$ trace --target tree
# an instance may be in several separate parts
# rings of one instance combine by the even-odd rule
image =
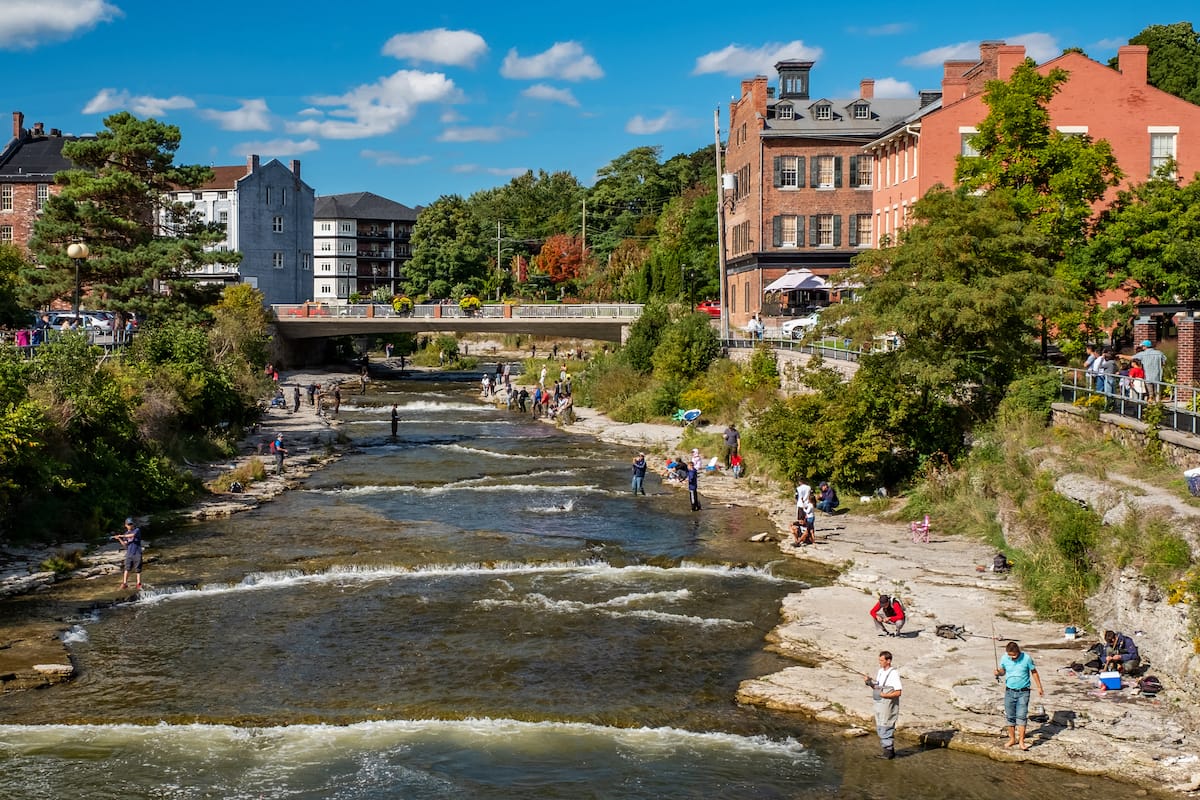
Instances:
[[[597,180],[588,196],[589,228],[595,230],[588,236],[595,250],[605,257],[625,238],[650,234],[657,216],[663,205],[671,195],[671,183],[662,176],[659,161],[660,149],[655,147],[637,147],[616,158],[597,172]]]
[[[655,376],[667,382],[675,380],[689,380],[703,373],[720,354],[720,342],[708,316],[704,314],[689,313],[666,328],[652,358]]]
[[[1071,244],[1083,240],[1095,202],[1120,181],[1121,173],[1107,141],[1092,141],[1087,135],[1065,134],[1051,127],[1048,106],[1057,88],[1070,77],[1064,69],[1053,69],[1043,76],[1032,59],[1026,59],[1007,81],[994,80],[987,82],[984,100],[990,111],[971,140],[979,156],[958,156],[956,182],[970,190],[1009,189],[1014,208],[1023,219],[1031,219],[1046,236],[1052,254],[1060,256]]]
[[[413,257],[405,266],[406,277],[414,293],[424,293],[435,279],[449,285],[470,284],[478,291],[482,288],[488,272],[489,250],[486,245],[487,233],[462,197],[457,195],[444,195],[421,211],[413,230]]]
[[[1148,46],[1148,81],[1150,85],[1195,104],[1200,104],[1200,35],[1194,30],[1191,22],[1181,21],[1174,24],[1149,26],[1130,40],[1130,44]],[[1112,67],[1117,67],[1118,59],[1114,57],[1108,64]]]
[[[21,276],[22,272],[29,269],[30,265],[20,250],[11,244],[0,244],[0,326],[13,328],[26,326],[30,324],[28,307],[21,302],[20,291]]]
[[[181,142],[179,128],[121,112],[104,119],[106,128],[98,136],[64,143],[63,154],[77,166],[55,176],[63,191],[47,199],[30,245],[40,269],[26,269],[25,302],[34,307],[74,295],[76,266],[65,253],[69,242],[84,241],[91,251],[79,279],[90,297],[102,298],[111,309],[163,317],[205,305],[211,294],[200,290],[187,273],[211,262],[237,260],[239,255],[206,250],[225,236],[220,223],[206,223],[188,204],[167,200],[168,191],[198,187],[213,175],[207,167],[175,165],[174,156]]]
[[[1121,193],[1112,206],[1102,214],[1090,240],[1071,255],[1075,273],[1089,276],[1090,282],[1102,288],[1125,287],[1134,298],[1151,298],[1165,301],[1200,298],[1200,177],[1199,173],[1189,184],[1181,185],[1176,179],[1161,175]]]
[[[914,224],[901,232],[899,244],[860,254],[845,280],[864,284],[860,302],[853,305],[848,329],[861,341],[870,342],[872,335],[893,334],[904,344],[894,355],[895,378],[920,391],[933,391],[944,397],[959,396],[965,386],[975,385],[985,390],[979,399],[986,408],[987,392],[1001,391],[1036,354],[1035,344],[1042,319],[1064,311],[1070,306],[1045,254],[1044,235],[1022,217],[1011,190],[995,190],[981,197],[964,190],[933,189],[913,207]]]
[[[531,264],[532,268],[548,276],[554,284],[559,284],[577,279],[581,276],[584,260],[581,240],[577,237],[565,234],[557,234],[548,238],[543,245],[540,252],[533,258]]]

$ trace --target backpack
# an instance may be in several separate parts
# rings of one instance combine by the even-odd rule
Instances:
[[[1004,553],[997,553],[993,562],[993,571],[999,573],[1007,572],[1011,569],[1011,565]]]
[[[962,639],[962,635],[965,631],[964,627],[951,624],[940,624],[935,626],[935,633],[938,637],[950,639]]]
[[[1154,696],[1163,689],[1163,685],[1158,677],[1152,675],[1144,677],[1138,681],[1137,686],[1143,695],[1148,696]]]

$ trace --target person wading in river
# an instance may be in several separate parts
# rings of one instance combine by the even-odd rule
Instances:
[[[880,740],[882,751],[876,758],[889,760],[895,758],[894,735],[899,712],[899,702],[902,692],[902,685],[898,671],[892,665],[892,653],[885,650],[879,653],[879,669],[874,678],[866,677],[865,684],[873,689],[874,710],[877,733]]]

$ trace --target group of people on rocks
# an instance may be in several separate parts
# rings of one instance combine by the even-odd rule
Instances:
[[[522,413],[531,413],[536,417],[571,423],[575,420],[573,403],[571,378],[564,361],[561,365],[558,379],[553,382],[552,388],[547,386],[548,378],[548,367],[543,365],[532,393],[524,386],[518,388],[512,383],[510,364],[498,363],[494,374],[485,373],[481,377],[481,396],[488,399],[503,399],[508,410],[516,409]]]

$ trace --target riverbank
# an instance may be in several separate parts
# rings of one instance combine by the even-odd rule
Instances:
[[[1185,699],[1168,688],[1156,697],[1143,697],[1132,684],[1119,691],[1100,690],[1097,678],[1072,671],[1069,664],[1090,660],[1086,648],[1098,640],[1094,634],[1067,641],[1062,625],[1039,620],[1022,601],[1016,576],[989,571],[995,552],[976,540],[939,535],[937,519],[932,520],[929,542],[914,542],[907,525],[849,512],[818,516],[816,545],[793,549],[785,534],[795,513],[789,490],[758,480],[703,474],[700,484],[701,501],[752,505],[766,510],[776,524],[772,546],[789,556],[819,562],[841,572],[836,582],[787,596],[781,610],[781,624],[769,635],[767,648],[797,660],[798,665],[742,683],[737,701],[800,714],[846,728],[846,735],[874,735],[872,696],[863,683],[863,673],[874,674],[879,650],[890,649],[904,684],[898,735],[898,760],[928,746],[958,749],[1002,761],[1024,761],[1176,792],[1200,790],[1200,750],[1195,713]],[[1003,688],[992,675],[1006,642],[1014,640],[1036,660],[1046,696],[1030,700],[1029,751],[1004,747]],[[590,408],[575,408],[578,419],[569,429],[645,450],[653,466],[680,449],[682,430],[678,426],[616,423]],[[878,637],[868,613],[879,593],[898,595],[907,608],[908,620],[900,638]],[[963,636],[949,640],[934,634],[938,623],[962,626]]]

